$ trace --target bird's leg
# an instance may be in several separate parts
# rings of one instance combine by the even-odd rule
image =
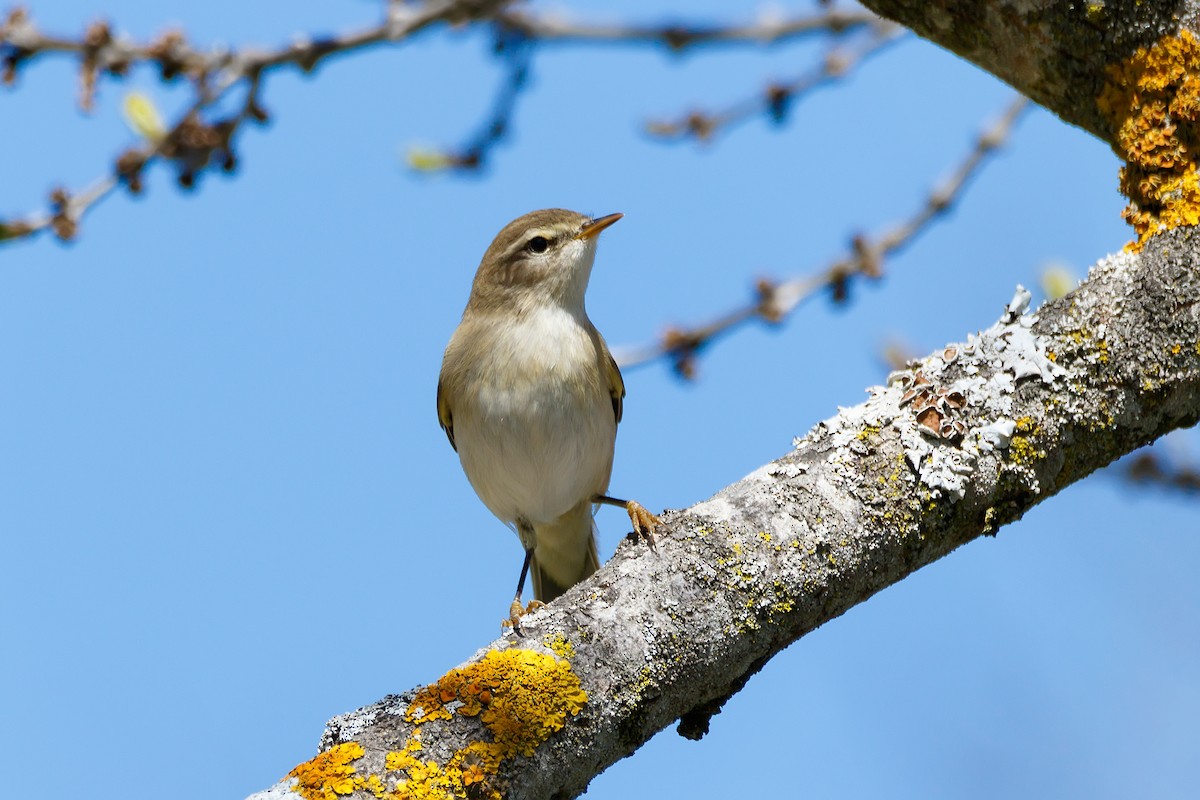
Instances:
[[[537,600],[531,600],[527,607],[522,607],[521,600],[524,584],[528,574],[535,548],[529,547],[526,551],[518,582],[514,599],[510,607],[510,616],[502,622],[502,627],[511,627],[518,636],[524,635],[519,623],[520,618],[526,614],[538,608],[543,607],[544,603]]]
[[[592,502],[610,505],[624,508],[629,516],[635,533],[640,539],[645,540],[652,550],[656,550],[656,538],[654,534],[655,529],[662,521],[636,501],[618,499],[606,495],[598,494],[592,498]]]
[[[534,552],[534,548],[530,547],[526,549],[514,599],[510,607],[510,616],[501,623],[503,627],[512,627],[517,636],[523,636],[519,621],[526,612],[521,603],[521,597]]]

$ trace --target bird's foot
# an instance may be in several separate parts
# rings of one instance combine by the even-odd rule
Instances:
[[[645,507],[635,501],[626,501],[625,507],[630,519],[637,537],[647,543],[652,550],[656,551],[656,542],[655,530],[661,523],[661,519],[648,511]]]
[[[529,601],[528,605],[523,607],[519,595],[513,601],[509,609],[510,613],[509,617],[501,621],[502,630],[511,627],[518,636],[524,636],[520,623],[520,619],[527,614],[545,606],[543,602],[536,600]]]

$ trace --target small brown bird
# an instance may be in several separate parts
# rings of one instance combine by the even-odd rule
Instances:
[[[517,532],[526,553],[509,621],[519,630],[520,599],[527,572],[531,572],[536,600],[547,603],[593,573],[599,565],[593,528],[593,504],[604,503],[625,507],[637,533],[653,542],[653,527],[660,521],[638,503],[606,497],[613,461],[616,428],[621,419],[625,389],[620,372],[603,339],[586,314],[584,302],[599,234],[622,217],[619,213],[595,218],[559,208],[531,212],[506,225],[488,248],[477,271],[465,312],[445,351],[437,392],[437,414],[473,488],[490,511]]]

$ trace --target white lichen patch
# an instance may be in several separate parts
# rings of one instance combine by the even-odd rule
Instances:
[[[807,465],[791,462],[784,463],[778,462],[773,462],[767,469],[767,473],[772,476],[778,477],[782,477],[790,479],[795,478],[807,471]]]
[[[992,344],[998,356],[992,363],[997,368],[1011,371],[1015,380],[1037,376],[1044,383],[1053,384],[1056,377],[1066,372],[1047,357],[1045,344],[1036,337],[1030,329],[1036,317],[1029,315],[1023,315],[1015,322],[1005,326],[1005,330],[993,340]]]
[[[370,726],[374,724],[377,718],[378,706],[368,706],[333,718],[326,724],[326,735],[332,734],[337,737],[335,741],[348,741],[354,739]]]
[[[976,455],[968,450],[948,447],[939,447],[931,450],[921,464],[920,473],[922,483],[934,490],[955,500],[960,499],[964,496],[966,483],[974,471],[976,463]]]
[[[381,701],[332,718],[327,722],[319,743],[318,749],[322,752],[337,744],[357,739],[363,732],[377,723],[380,715],[403,716],[408,707],[408,701],[401,696],[390,695]]]
[[[794,442],[800,451],[821,441],[827,449],[826,461],[847,486],[856,479],[858,459],[870,450],[871,433],[890,426],[899,434],[906,461],[918,481],[937,496],[961,500],[981,455],[1008,448],[1017,429],[1013,417],[1013,400],[1018,383],[1034,380],[1051,385],[1066,371],[1047,356],[1047,340],[1032,331],[1037,317],[1027,313],[1031,293],[1019,286],[998,322],[988,329],[969,337],[967,342],[948,345],[942,351],[889,376],[888,386],[869,388],[871,398],[859,406],[839,410],[838,415],[817,425],[807,436]]]
[[[977,428],[974,432],[977,438],[977,447],[982,451],[989,451],[999,449],[1007,449],[1016,430],[1016,425],[1014,421],[1009,419],[1003,419]]]
[[[1103,257],[1089,269],[1088,281],[1099,280],[1104,277],[1121,276],[1128,286],[1128,277],[1139,267],[1141,255],[1123,250]]]

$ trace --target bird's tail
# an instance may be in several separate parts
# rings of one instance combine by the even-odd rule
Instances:
[[[536,549],[530,566],[535,597],[542,602],[550,602],[595,572],[599,566],[591,502],[585,501],[553,522],[545,525],[535,525]]]

